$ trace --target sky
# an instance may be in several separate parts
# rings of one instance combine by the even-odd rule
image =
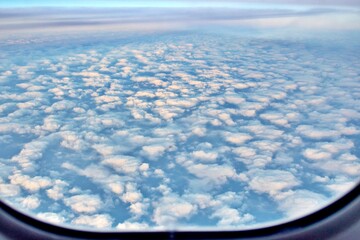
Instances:
[[[135,0],[133,1],[111,0],[106,0],[102,1],[98,0],[92,0],[88,1],[80,0],[69,0],[55,1],[35,0],[33,1],[17,0],[11,1],[3,1],[0,3],[0,7],[37,7],[41,6],[54,7],[226,7],[253,8],[258,9],[271,7],[276,8],[301,8],[307,6],[348,6],[359,7],[359,1],[353,0],[347,0],[343,1],[337,0],[313,1],[309,0],[304,1],[288,0],[276,0],[254,1],[231,0],[223,1],[212,0],[208,1],[199,0],[191,1],[186,0],[154,1]]]

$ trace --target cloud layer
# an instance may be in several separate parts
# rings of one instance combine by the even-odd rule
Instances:
[[[0,68],[0,196],[9,202],[49,222],[89,228],[115,228],[120,230],[169,229],[190,229],[199,227],[242,228],[297,217],[315,210],[347,191],[357,182],[360,173],[359,150],[360,95],[358,49],[352,43],[343,47],[331,42],[299,39],[270,39],[260,35],[253,36],[230,33],[179,32],[115,38],[105,43],[74,41],[59,48],[48,42],[31,46],[13,42],[4,52],[8,54]]]

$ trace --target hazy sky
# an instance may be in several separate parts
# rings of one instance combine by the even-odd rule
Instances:
[[[360,6],[360,0],[305,0],[301,1],[297,0],[262,0],[264,1],[257,0],[253,1],[243,0],[225,0],[227,1],[211,0],[206,1],[204,0],[170,0],[166,1],[162,0],[151,1],[141,0],[126,1],[122,0],[65,0],[58,1],[38,0],[29,1],[23,0],[14,0],[10,1],[0,1],[0,7],[36,7],[40,6],[55,7],[61,6],[62,7],[135,7],[232,7],[255,8],[269,7],[269,5],[274,5],[281,8],[294,7],[293,5],[304,6],[308,5],[327,6],[335,5],[340,6]]]

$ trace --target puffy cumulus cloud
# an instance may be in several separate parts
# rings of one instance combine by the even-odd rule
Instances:
[[[9,175],[10,183],[13,184],[18,185],[22,187],[26,190],[30,192],[38,192],[40,189],[47,188],[50,186],[51,186],[52,182],[50,178],[46,177],[42,177],[38,176],[34,177],[30,177],[27,175],[22,175],[18,173],[15,174],[10,176]]]
[[[82,194],[78,195],[63,199],[64,204],[69,207],[74,211],[78,213],[94,213],[96,212],[103,207],[104,203],[103,203],[98,195]]]
[[[145,214],[147,210],[148,206],[148,204],[139,202],[137,202],[132,204],[131,204],[129,208],[131,213],[137,216],[141,216]]]
[[[136,222],[124,221],[126,222],[120,223],[116,226],[116,229],[123,231],[143,231],[147,229],[149,229],[149,227],[148,223],[144,223]]]
[[[339,160],[339,158],[335,160],[325,160],[313,163],[312,166],[318,169],[320,169],[324,172],[330,175],[339,174],[343,174],[354,177],[359,176],[360,172],[360,163],[356,161],[348,161],[346,158],[345,160],[340,158]]]
[[[35,140],[33,141],[25,144],[23,148],[20,152],[20,153],[14,156],[13,156],[11,160],[15,162],[18,162],[21,167],[25,169],[32,169],[35,161],[41,159],[44,151],[48,145],[48,142],[46,141]]]
[[[59,200],[63,198],[64,197],[64,193],[66,189],[67,185],[68,186],[70,185],[66,182],[61,180],[55,180],[52,185],[53,187],[49,189],[46,190],[46,193],[48,197],[54,200]]]
[[[253,137],[248,134],[242,133],[237,133],[225,132],[222,134],[227,142],[236,145],[241,145],[247,141],[252,139]]]
[[[45,222],[49,222],[55,224],[61,224],[66,222],[66,218],[60,214],[52,212],[41,212],[36,215],[39,219],[45,221]]]
[[[202,127],[196,127],[192,129],[192,133],[197,136],[202,137],[206,136],[206,132],[207,132],[206,128]]]
[[[142,149],[142,154],[150,159],[155,160],[162,156],[167,149],[165,146],[161,145],[150,145],[146,146],[143,146]]]
[[[248,213],[241,215],[238,209],[227,207],[229,206],[223,206],[215,211],[210,217],[211,218],[215,218],[219,219],[218,223],[218,226],[225,227],[231,227],[244,225],[244,224],[252,221],[255,219],[252,215]]]
[[[190,108],[195,106],[198,102],[198,100],[193,98],[191,99],[168,99],[166,100],[166,104],[170,106],[174,106],[182,108]]]
[[[17,185],[10,184],[0,183],[0,195],[4,197],[13,197],[19,195],[20,191],[20,187]]]
[[[95,164],[91,164],[86,167],[87,168],[82,169],[75,166],[67,162],[66,162],[62,164],[62,167],[66,169],[71,170],[80,175],[83,176],[90,178],[94,183],[99,184],[103,187],[118,195],[120,195],[124,190],[124,179],[118,175],[114,174],[111,174],[110,171],[103,166]],[[57,185],[52,190],[51,188],[51,193],[55,194],[61,194],[63,193],[58,191],[60,190],[61,192],[62,188],[58,189]],[[48,192],[47,192],[49,196],[50,193]]]
[[[118,155],[110,157],[104,159],[101,163],[111,167],[117,171],[122,173],[131,174],[132,174],[139,170],[138,169],[140,164],[140,161],[134,157],[123,155]]]
[[[94,227],[99,229],[110,228],[112,225],[113,220],[111,216],[108,214],[97,214],[93,215],[82,215],[72,220],[72,224],[78,225],[80,226],[93,228]]]
[[[46,131],[54,132],[59,129],[61,125],[60,123],[61,122],[57,120],[55,116],[51,115],[53,116],[49,116],[44,119],[43,124],[40,128]]]
[[[287,119],[280,113],[275,112],[271,113],[264,113],[259,115],[261,119],[267,120],[273,124],[284,127],[290,127],[290,124],[289,124]]]
[[[64,111],[73,109],[76,106],[74,102],[67,100],[62,100],[54,103],[49,107],[45,109],[46,114],[47,113],[51,113],[59,111]]]
[[[239,96],[234,94],[235,95],[227,95],[224,97],[224,101],[231,104],[238,105],[244,102],[245,101],[246,101],[245,99]]]
[[[86,148],[87,147],[87,143],[79,137],[77,133],[72,131],[63,131],[59,133],[62,138],[63,139],[60,144],[62,147],[70,149],[76,151],[82,150]]]
[[[143,196],[141,192],[138,189],[135,183],[127,183],[125,186],[125,191],[122,195],[121,198],[123,202],[128,203],[134,204],[142,200]],[[132,208],[136,208],[136,204],[135,206]],[[132,210],[135,211],[135,209]]]
[[[317,145],[319,148],[324,150],[333,154],[340,153],[338,152],[349,150],[353,148],[355,146],[352,140],[342,138],[336,141],[318,143]]]
[[[322,149],[317,149],[310,148],[306,149],[302,152],[303,156],[310,160],[314,160],[317,161],[322,160],[326,160],[331,158],[331,153],[324,151],[320,150]]]
[[[164,197],[155,205],[152,220],[160,226],[168,228],[174,228],[178,223],[182,219],[187,219],[189,218],[198,211],[196,206],[186,201],[175,195],[173,196]]]
[[[308,137],[306,138],[317,139],[315,140],[321,139],[336,138],[340,136],[340,132],[335,130],[322,128],[314,128],[313,126],[309,125],[301,125],[296,128],[296,132],[297,132],[303,136]]]
[[[204,162],[212,162],[216,161],[217,157],[218,157],[218,153],[216,152],[206,152],[202,150],[198,150],[200,151],[196,151],[192,152],[192,157],[194,157],[194,158]]]
[[[237,125],[236,124],[231,117],[232,116],[228,113],[224,112],[222,114],[221,112],[218,116],[219,119],[223,121],[226,125],[231,126]]]
[[[352,180],[354,179],[344,176],[336,176],[335,178],[331,179],[326,179],[325,184],[325,188],[332,193],[334,197],[337,197],[346,193],[355,187],[356,183]]]
[[[251,145],[260,150],[264,151],[275,152],[280,149],[280,148],[282,144],[281,142],[278,142],[266,140],[261,140],[263,141],[255,141],[251,143]]]
[[[275,198],[278,203],[278,208],[282,211],[289,217],[293,218],[303,216],[317,210],[328,202],[328,198],[321,194],[312,191],[300,189],[293,191],[291,190],[278,195]]]
[[[246,147],[237,147],[232,150],[235,154],[242,158],[254,158],[252,157],[256,156],[256,150],[252,148]]]
[[[209,186],[217,187],[218,186],[226,183],[228,179],[230,179],[236,176],[236,172],[234,168],[228,165],[210,164],[190,164],[186,166],[186,167],[189,172],[194,175],[198,178],[204,180],[204,182],[203,183]]]
[[[221,205],[221,201],[217,200],[214,199],[210,194],[204,193],[193,193],[189,194],[186,194],[181,197],[189,202],[197,206],[198,209],[204,209],[214,207]]]
[[[121,101],[119,97],[117,96],[110,96],[106,95],[103,95],[95,97],[95,102],[98,104],[107,103],[118,102],[116,103],[121,104]]]
[[[283,136],[284,132],[285,131],[279,130],[277,129],[272,126],[267,125],[263,125],[258,121],[252,121],[247,125],[243,127],[243,128],[257,136],[259,138],[269,139],[271,140],[279,138]]]
[[[270,170],[256,169],[252,169],[248,171],[247,176],[250,179],[248,183],[251,189],[257,192],[271,194],[269,195],[274,196],[278,194],[282,191],[298,185],[300,184],[300,181],[291,173],[287,171],[281,170]]]
[[[38,208],[40,205],[41,201],[37,196],[31,195],[29,196],[28,196],[20,200],[20,203],[23,208],[30,209],[30,210]]]

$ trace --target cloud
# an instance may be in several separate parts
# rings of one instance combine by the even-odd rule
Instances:
[[[294,191],[289,191],[280,195],[276,196],[276,200],[280,202],[278,204],[280,211],[284,211],[287,216],[293,218],[297,217],[304,216],[319,209],[319,208],[327,203],[327,198],[323,195],[307,190],[296,190]]]
[[[119,223],[116,227],[116,229],[123,231],[143,231],[147,229],[149,229],[149,225],[147,223],[143,223],[135,222],[126,221],[122,223]]]
[[[88,228],[92,228],[94,227],[99,229],[110,228],[112,225],[112,219],[110,215],[106,214],[96,214],[94,215],[82,215],[72,220],[72,223],[76,225],[83,226]]]
[[[42,177],[38,176],[34,177],[30,177],[26,175],[22,175],[17,173],[9,177],[11,184],[19,185],[25,189],[26,190],[33,193],[38,192],[40,189],[47,188],[50,186],[51,186],[52,182],[50,178],[46,177]]]
[[[241,145],[252,138],[253,137],[248,134],[242,133],[238,133],[224,132],[223,135],[226,141],[229,143],[236,145]]]
[[[11,184],[8,184],[0,183],[0,195],[4,197],[11,197],[18,196],[20,192],[20,190],[19,186]]]
[[[325,160],[331,158],[331,154],[329,152],[318,150],[320,149],[313,149],[307,148],[309,149],[304,150],[303,155],[305,157],[308,159],[313,160]]]
[[[335,138],[340,136],[340,133],[337,131],[329,129],[324,129],[314,128],[313,126],[307,125],[301,125],[296,128],[296,130],[297,132],[302,135],[308,138],[313,139],[319,140],[322,139]]]
[[[49,189],[46,190],[46,193],[48,197],[54,200],[59,200],[63,198],[64,198],[64,193],[66,190],[67,186],[69,186],[70,185],[66,182],[61,180],[55,180],[53,183],[53,187]]]
[[[315,37],[338,51],[336,56],[324,51],[320,62],[316,52],[307,46],[315,40],[302,31],[291,37],[299,40],[298,45],[283,36],[284,30],[261,28],[261,39],[250,31],[242,32],[242,24],[268,24],[274,26],[296,21],[308,14],[313,16],[322,12],[263,12],[225,11],[213,16],[212,10],[205,15],[197,8],[189,12],[172,9],[163,10],[143,9],[137,19],[130,18],[132,12],[116,10],[89,10],[79,17],[95,16],[93,22],[68,22],[70,28],[79,25],[78,34],[68,36],[62,31],[63,23],[50,14],[42,12],[37,18],[47,16],[64,36],[40,35],[36,38],[27,37],[4,41],[5,45],[17,50],[18,55],[2,57],[6,61],[0,68],[1,93],[0,118],[0,166],[0,192],[7,201],[16,203],[41,218],[49,221],[92,228],[145,229],[174,229],[193,228],[209,224],[212,229],[237,229],[266,221],[274,216],[292,217],[316,209],[353,186],[360,171],[356,139],[359,133],[358,123],[360,110],[356,97],[358,86],[354,51],[342,52],[343,45],[352,50],[350,42],[343,40],[335,47],[336,38],[329,42],[319,34]],[[172,35],[163,34],[151,28],[132,39],[132,33],[124,34],[124,29],[114,35],[92,32],[102,27],[116,31],[122,27],[136,26],[131,31],[154,26],[169,16],[175,21],[186,18],[197,33],[181,32],[170,23],[156,28],[172,29]],[[47,48],[46,42],[68,42],[84,41],[83,48],[74,50],[70,45],[60,49]],[[257,211],[252,204],[258,201],[271,209],[271,215]],[[25,56],[25,49],[42,47],[35,59]],[[206,30],[217,34],[204,34],[196,21],[208,19],[201,24],[212,26]],[[103,23],[102,11],[117,19],[114,23]],[[106,41],[104,46],[88,44],[90,34],[92,41]],[[329,35],[347,38],[351,36],[334,31]],[[146,14],[155,16],[155,22],[144,24],[144,19],[152,18]],[[84,35],[81,30],[94,28]],[[129,20],[118,25],[117,20]],[[119,215],[114,209],[122,210]]]
[[[246,223],[250,222],[254,220],[254,218],[251,214],[247,214],[241,215],[237,209],[231,208],[230,208],[226,206],[215,211],[210,217],[211,218],[217,218],[219,219],[218,226],[222,227],[239,226],[244,225],[242,224]]]
[[[78,213],[94,213],[96,212],[103,207],[103,203],[98,195],[80,194],[82,195],[77,195],[67,198],[63,199],[64,204],[69,207],[74,211]]]
[[[293,174],[287,171],[281,170],[271,170],[253,169],[248,171],[247,175],[250,180],[248,184],[251,189],[257,192],[264,193],[274,196],[280,192],[284,190],[290,189],[291,187],[298,186],[300,182]]]
[[[53,212],[41,212],[36,215],[39,219],[45,221],[45,222],[49,222],[55,224],[62,224],[66,222],[66,218],[61,215]]]
[[[204,184],[209,186],[216,187],[217,187],[227,182],[227,180],[235,176],[236,174],[235,170],[230,166],[225,165],[213,164],[192,164],[187,166],[187,170],[198,178],[204,180]]]
[[[121,155],[116,155],[118,156],[114,156],[106,158],[102,161],[102,164],[109,166],[116,170],[118,172],[129,174],[132,174],[138,170],[140,163],[140,161],[133,157],[129,156]]]
[[[148,145],[150,146],[146,146],[142,147],[142,154],[150,159],[154,160],[158,160],[158,158],[162,156],[166,150],[166,147],[162,145]]]
[[[15,155],[11,160],[15,162],[18,162],[22,168],[27,169],[32,169],[33,165],[34,165],[34,161],[41,159],[43,155],[43,152],[46,148],[48,146],[48,142],[44,141],[31,141],[33,142],[26,143],[23,148],[18,155]]]
[[[219,155],[215,152],[205,152],[201,150],[200,151],[196,151],[192,152],[192,155],[194,158],[204,162],[212,162],[216,161],[216,160],[218,156]]]
[[[30,195],[31,196],[28,196],[22,199],[20,203],[22,207],[26,209],[30,209],[30,210],[38,208],[40,205],[41,201],[38,197]]]
[[[161,199],[161,200],[157,205],[154,210],[153,221],[160,226],[168,228],[174,228],[179,220],[185,218],[189,218],[197,211],[197,207],[188,202],[182,199],[177,196],[168,196],[170,197],[165,197]]]

